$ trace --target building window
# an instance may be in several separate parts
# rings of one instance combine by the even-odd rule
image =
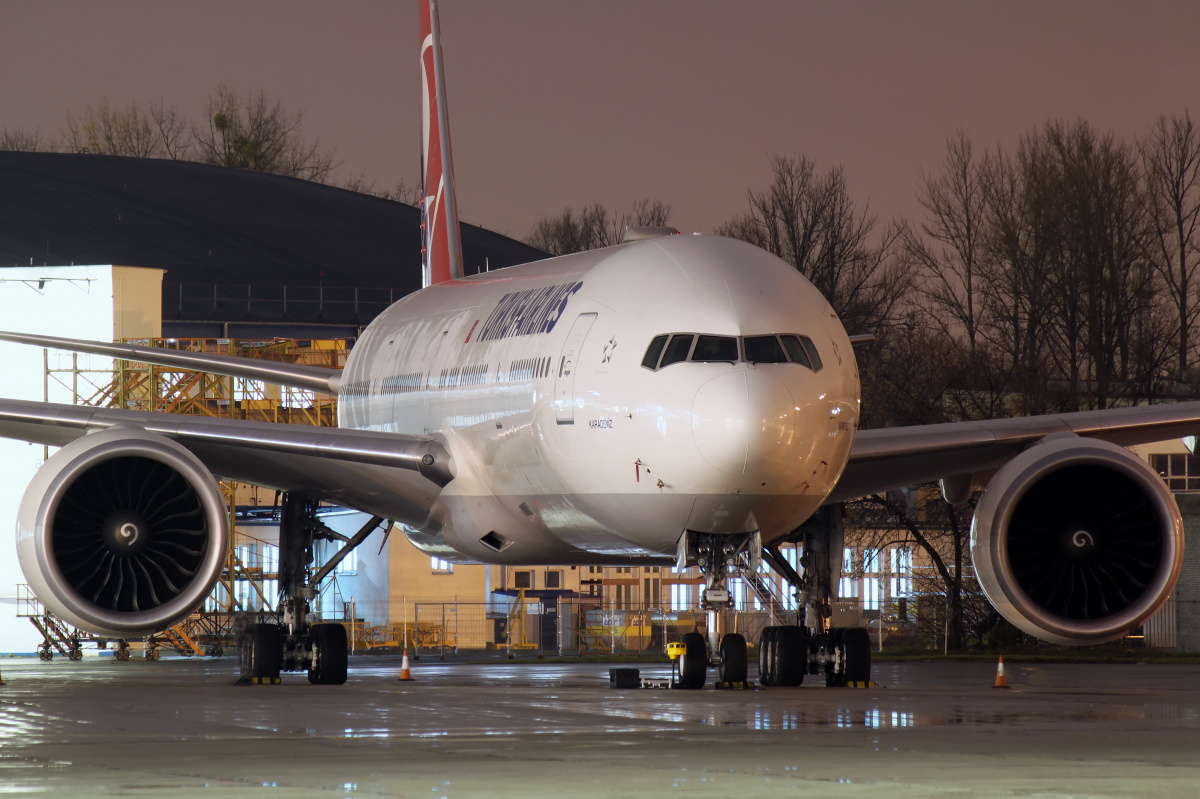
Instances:
[[[514,571],[514,587],[518,589],[533,589],[533,571],[522,570],[524,571]]]
[[[863,575],[862,608],[872,610],[879,610],[881,601],[881,582],[879,573],[881,564],[880,553],[879,549],[866,549],[863,553]]]
[[[890,596],[894,599],[911,597],[913,590],[912,570],[913,566],[913,552],[910,548],[890,548]]]
[[[671,584],[671,590],[670,609],[676,612],[685,611],[691,608],[691,592],[692,586],[685,584]]]
[[[446,560],[435,557],[431,557],[431,568],[434,573],[439,573],[446,574],[453,573],[453,564]]]
[[[562,581],[562,573],[559,571],[547,571],[545,575],[545,589],[560,589]]]
[[[357,560],[358,550],[354,549],[349,551],[345,557],[339,562],[335,570],[335,574],[344,576],[357,574]],[[339,552],[344,543],[339,546]]]

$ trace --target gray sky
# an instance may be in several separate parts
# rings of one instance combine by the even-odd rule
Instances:
[[[913,197],[921,169],[938,170],[947,138],[960,126],[980,145],[1014,146],[1020,134],[1050,119],[1082,118],[1125,139],[1141,136],[1160,114],[1200,113],[1200,4],[1185,2],[907,2],[674,1],[442,0],[441,15],[460,207],[463,219],[521,238],[538,215],[595,201],[622,208],[644,195],[673,205],[673,223],[685,231],[707,231],[745,208],[745,189],[766,184],[768,153],[804,152],[824,168],[842,162],[852,193],[883,219],[917,213]],[[0,125],[58,133],[67,114],[106,98],[116,105],[165,99],[193,117],[219,81],[239,89],[263,89],[291,110],[304,110],[306,134],[338,149],[343,176],[360,171],[384,185],[418,177],[420,119],[416,1],[376,0],[334,3],[297,0],[167,3],[144,0],[0,0]]]

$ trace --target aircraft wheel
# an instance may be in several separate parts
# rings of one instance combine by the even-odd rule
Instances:
[[[679,687],[686,689],[699,689],[703,687],[706,679],[707,659],[707,645],[704,636],[697,632],[683,634],[682,641],[685,647],[685,652],[679,659],[680,672],[679,681]]]
[[[78,661],[82,659],[83,655],[81,648],[76,647],[69,650],[68,656],[71,661]]]
[[[157,647],[147,648],[144,655],[145,659],[151,661],[155,661],[159,660],[160,653]]]
[[[280,674],[282,655],[282,646],[279,627],[271,624],[256,623],[247,626],[239,642],[239,682],[249,682],[255,680],[277,680]]]
[[[830,629],[828,636],[829,647],[839,654],[840,667],[836,669],[829,665],[825,673],[826,687],[841,687],[845,685],[845,659],[842,647],[842,635],[844,630],[840,628]]]
[[[774,676],[776,685],[793,687],[802,685],[808,662],[808,637],[806,629],[793,625],[778,628],[775,641]]]
[[[43,647],[39,649],[39,659],[46,661],[50,661],[54,658],[54,653],[47,647]]]
[[[774,626],[763,627],[761,632],[758,647],[758,672],[760,684],[764,686],[774,686],[773,653],[777,633],[779,628]]]
[[[851,682],[866,682],[870,680],[871,660],[871,650],[868,630],[864,628],[848,628],[842,631],[843,656],[845,665],[843,684]]]
[[[310,634],[310,640],[312,651],[312,659],[308,674],[309,683],[340,685],[346,683],[348,664],[348,646],[346,630],[341,624],[319,624],[312,627]]]
[[[746,683],[748,669],[747,660],[747,645],[743,635],[735,633],[723,635],[720,645],[721,663],[719,670],[719,681],[727,683]]]

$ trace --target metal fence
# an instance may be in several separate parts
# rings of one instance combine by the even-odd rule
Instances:
[[[352,631],[359,651],[378,646],[402,647],[405,640],[413,653],[440,655],[472,651],[499,650],[515,654],[523,651],[564,655],[663,653],[668,643],[680,641],[689,632],[707,633],[708,613],[698,608],[680,611],[658,607],[622,608],[571,598],[552,603],[532,599],[521,603],[417,603],[414,621]],[[796,622],[766,610],[728,610],[722,612],[722,630],[743,634],[751,645],[756,645],[764,627]],[[872,643],[892,645],[912,642],[905,625],[894,620],[885,620],[880,634],[880,623],[863,618],[856,602],[843,604],[835,618],[848,626],[862,624],[872,631]]]

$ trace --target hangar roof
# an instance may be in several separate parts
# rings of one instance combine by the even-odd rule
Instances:
[[[215,329],[213,323],[223,323],[223,335],[229,335],[229,324],[286,328],[334,325],[349,328],[363,326],[392,301],[420,287],[420,215],[417,207],[298,179],[187,162],[81,154],[0,152],[0,266],[111,264],[165,268],[163,296],[164,335],[204,335],[183,330]],[[520,242],[476,226],[462,224],[464,264],[467,273],[545,258],[546,254]]]

